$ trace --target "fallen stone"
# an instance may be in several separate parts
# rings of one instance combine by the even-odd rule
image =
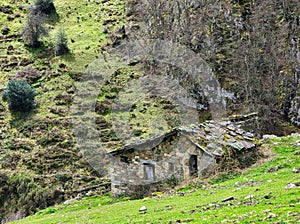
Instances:
[[[300,137],[300,133],[293,133],[292,132],[291,137]]]
[[[6,27],[2,29],[1,32],[3,35],[7,35],[10,31],[11,30],[7,27]]]
[[[286,187],[284,188],[289,189],[291,189],[296,187],[296,185],[292,183],[288,183]]]
[[[278,137],[275,135],[263,135],[263,138],[264,140],[268,140],[273,139]]]
[[[294,167],[292,171],[294,173],[300,173],[300,168],[296,168]]]
[[[270,172],[275,172],[279,170],[279,168],[280,167],[276,166],[271,168],[267,171]]]
[[[64,202],[62,203],[66,205],[74,202],[78,200],[79,199],[73,198],[68,200],[67,200]]]
[[[140,215],[141,214],[145,214],[147,211],[147,210],[146,206],[142,206],[139,210]]]
[[[255,195],[251,194],[249,195],[244,198],[245,200],[249,199],[253,199],[255,197],[253,196]]]
[[[220,202],[226,202],[232,200],[234,200],[234,197],[232,196],[225,198]]]
[[[264,218],[264,220],[276,218],[277,217],[276,214],[272,213],[269,213],[267,217]]]
[[[266,199],[270,199],[271,197],[271,195],[265,195],[264,198]]]

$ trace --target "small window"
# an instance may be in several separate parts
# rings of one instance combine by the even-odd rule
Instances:
[[[155,165],[151,164],[146,163],[145,165],[144,163],[144,176],[145,180],[147,180],[154,181],[154,177],[155,173],[154,170],[154,166]]]

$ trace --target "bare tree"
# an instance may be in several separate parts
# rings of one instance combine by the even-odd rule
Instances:
[[[45,25],[46,21],[46,20],[45,16],[40,13],[36,14],[30,13],[29,14],[27,18],[27,22],[24,28],[23,29],[22,35],[25,42],[27,44],[30,46],[35,48],[40,46],[40,39],[42,36],[46,36],[48,35],[48,31]]]

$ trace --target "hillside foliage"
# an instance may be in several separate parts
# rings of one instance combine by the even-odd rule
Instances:
[[[13,112],[17,112],[26,113],[30,112],[34,107],[35,90],[25,81],[23,80],[10,80],[8,84],[6,89],[3,93],[3,99],[8,101],[10,110]]]

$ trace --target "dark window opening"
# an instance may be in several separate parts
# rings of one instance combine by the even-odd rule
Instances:
[[[125,163],[129,164],[129,158],[126,156],[122,155],[120,161]]]
[[[190,167],[189,166],[190,170],[190,176],[193,177],[198,177],[198,170],[197,159],[197,155],[191,155],[189,163]]]
[[[155,165],[151,164],[146,163],[145,165],[144,163],[144,176],[145,180],[147,180],[154,181],[155,173],[154,166]]]

